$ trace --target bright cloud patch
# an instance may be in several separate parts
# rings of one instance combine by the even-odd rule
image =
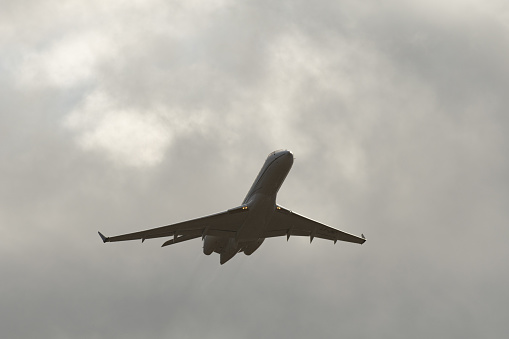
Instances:
[[[171,140],[171,134],[164,122],[164,117],[154,112],[140,112],[133,110],[117,108],[108,97],[102,94],[93,94],[87,98],[83,106],[73,112],[65,121],[66,127],[78,132],[78,142],[85,150],[97,150],[103,152],[113,160],[120,164],[135,167],[148,167],[156,165],[162,161],[165,151]]]
[[[53,43],[47,48],[40,51],[30,53],[22,63],[20,70],[20,81],[22,85],[41,86],[51,85],[59,87],[66,87],[75,85],[83,81],[91,80],[95,76],[97,64],[114,55],[114,45],[111,40],[100,34],[91,31],[75,34],[71,34]]]

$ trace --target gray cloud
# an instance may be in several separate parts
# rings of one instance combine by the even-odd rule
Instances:
[[[0,325],[7,337],[138,337],[142,336],[221,337],[301,337],[342,335],[346,337],[500,337],[507,332],[505,317],[508,277],[505,267],[508,214],[507,105],[507,11],[501,2],[417,4],[394,1],[382,5],[325,2],[168,2],[156,1],[103,3],[7,2],[0,14],[0,119],[2,174],[0,197],[0,267],[2,271]],[[366,234],[368,241],[362,247],[301,239],[270,239],[251,257],[239,256],[221,267],[216,256],[204,257],[198,240],[161,250],[159,241],[103,245],[95,232],[99,229],[110,235],[147,228],[212,213],[240,204],[268,152],[281,147],[292,149],[297,159],[278,197],[281,205],[349,232]]]

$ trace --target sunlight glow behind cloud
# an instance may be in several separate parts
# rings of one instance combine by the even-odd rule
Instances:
[[[150,112],[140,112],[128,109],[117,108],[111,100],[105,94],[97,93],[86,98],[84,105],[71,113],[64,122],[65,126],[77,133],[78,143],[86,150],[95,150],[104,151],[111,159],[120,164],[137,167],[148,167],[158,164],[162,159],[165,151],[173,136],[171,130],[163,123],[163,119],[157,114]]]

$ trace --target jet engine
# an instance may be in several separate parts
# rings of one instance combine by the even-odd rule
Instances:
[[[260,238],[260,239],[251,242],[246,245],[243,249],[244,254],[248,255],[248,256],[250,255],[259,248],[265,239],[264,238]]]
[[[212,252],[221,253],[223,252],[228,242],[228,238],[207,235],[204,239],[203,248],[203,253],[206,255],[210,255]]]

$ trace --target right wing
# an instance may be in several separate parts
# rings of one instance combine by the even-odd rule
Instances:
[[[226,211],[199,218],[147,230],[110,237],[106,237],[99,232],[103,242],[114,242],[140,239],[143,241],[146,239],[173,236],[174,238],[164,243],[163,246],[169,245],[180,242],[208,235],[217,236],[234,237],[237,231],[243,223],[247,215],[247,206],[243,205]]]
[[[265,235],[267,237],[287,236],[287,240],[291,235],[302,236],[309,236],[311,241],[315,238],[320,238],[335,241],[343,241],[362,244],[367,240],[363,237],[365,236],[360,237],[350,234],[318,222],[293,212],[278,205],[274,214],[270,222]]]

